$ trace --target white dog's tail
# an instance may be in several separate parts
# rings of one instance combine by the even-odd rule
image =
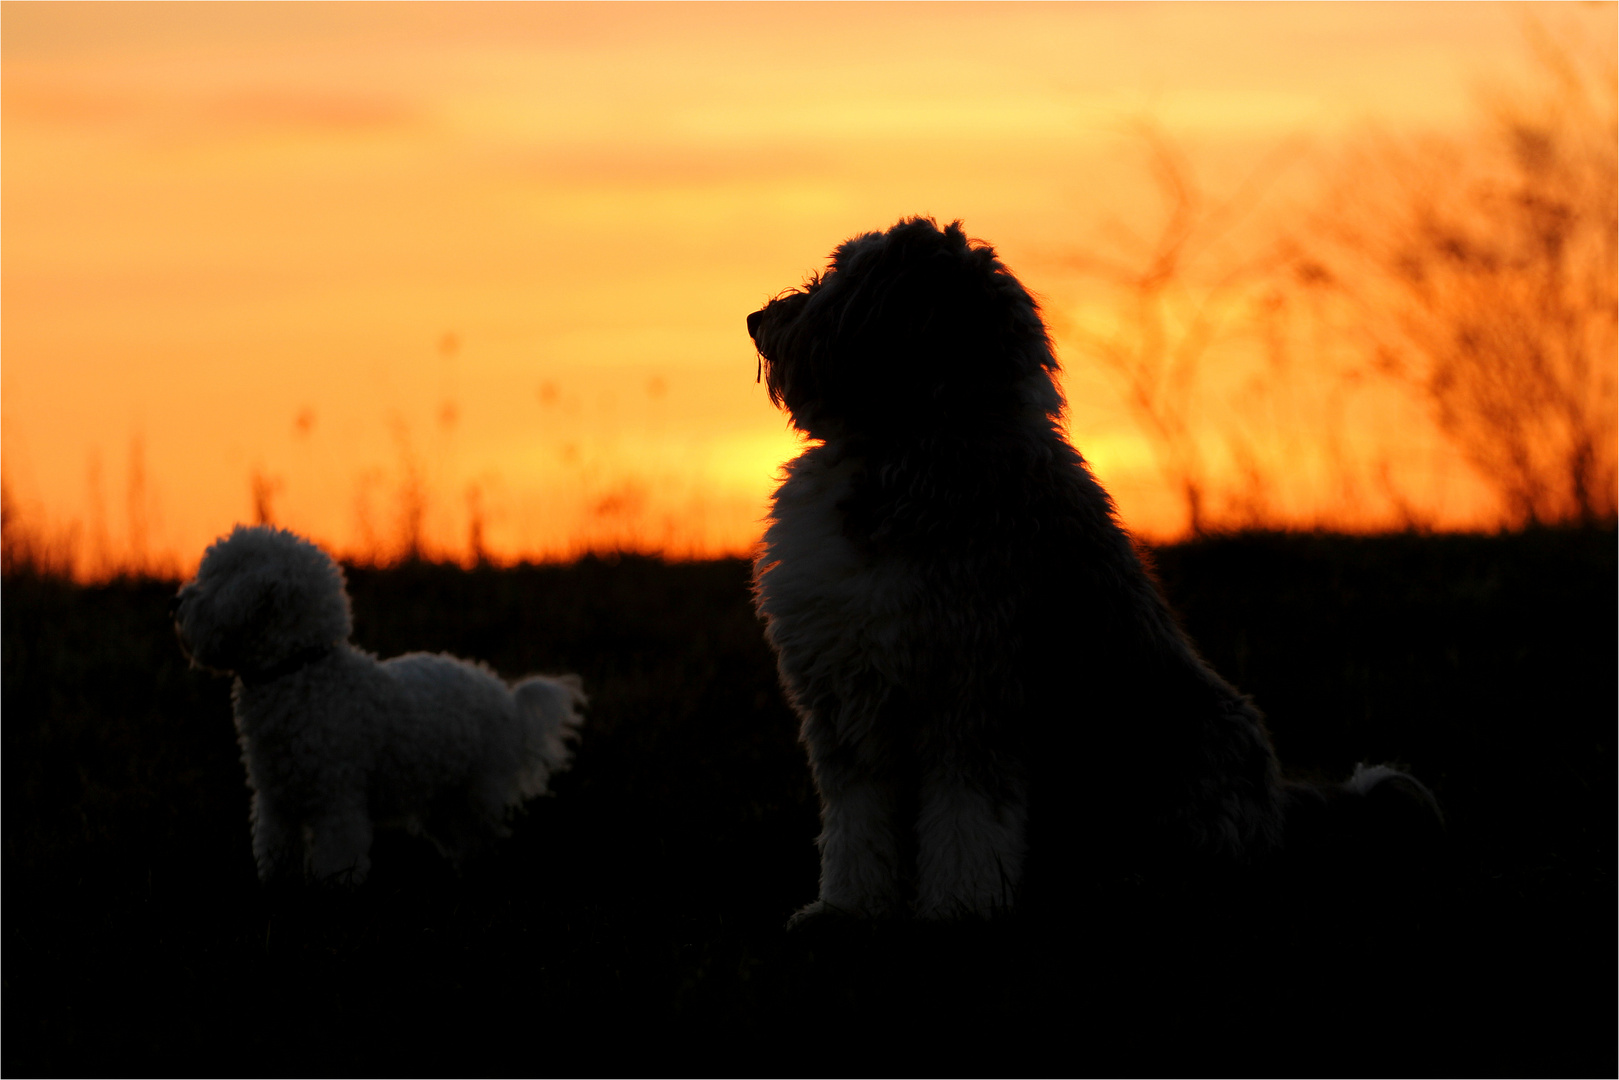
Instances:
[[[578,675],[567,674],[556,676],[530,676],[515,685],[513,691],[524,727],[524,762],[518,780],[521,797],[526,799],[547,793],[549,780],[552,775],[565,770],[572,764],[572,749],[569,743],[577,738],[583,718],[579,710],[589,703]]]
[[[1445,848],[1444,816],[1433,793],[1412,775],[1387,765],[1366,766],[1360,763],[1349,780],[1339,784],[1285,783],[1288,808],[1284,854],[1300,865],[1337,868],[1409,865],[1416,868],[1433,862]]]

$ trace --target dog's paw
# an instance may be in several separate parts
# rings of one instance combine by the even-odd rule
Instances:
[[[788,920],[785,927],[788,932],[798,934],[816,934],[836,927],[853,925],[860,921],[855,914],[818,899],[795,912]]]
[[[365,883],[369,872],[369,866],[354,866],[324,874],[310,874],[306,879],[307,883],[319,889],[342,893],[356,890]]]

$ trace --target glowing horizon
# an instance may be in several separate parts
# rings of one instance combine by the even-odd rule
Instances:
[[[767,297],[802,280],[844,238],[918,212],[966,220],[1044,300],[1063,356],[1073,435],[1138,533],[1168,539],[1185,531],[1184,512],[1106,378],[1083,363],[1075,329],[1108,320],[1100,298],[1071,270],[1071,256],[1114,221],[1134,222],[1154,212],[1128,131],[1144,115],[1176,139],[1217,190],[1288,138],[1328,144],[1371,119],[1401,130],[1459,131],[1471,121],[1476,85],[1521,63],[1521,38],[1510,11],[1494,5],[543,5],[5,4],[3,19],[4,320],[0,444],[10,513],[42,539],[73,547],[81,576],[134,565],[180,571],[254,507],[352,557],[391,557],[414,531],[426,555],[470,559],[474,526],[492,560],[561,558],[613,546],[693,558],[746,552],[756,540],[774,474],[799,443],[758,385],[742,318]],[[1350,405],[1329,441],[1315,416],[1281,415],[1244,450],[1290,463],[1289,479],[1265,493],[1274,524],[1370,530],[1398,525],[1401,499],[1437,528],[1487,528],[1499,517],[1489,495],[1410,403],[1371,389]],[[1398,497],[1332,490],[1331,455],[1357,455],[1361,477],[1398,468]],[[1216,474],[1242,467],[1236,457],[1211,449]]]

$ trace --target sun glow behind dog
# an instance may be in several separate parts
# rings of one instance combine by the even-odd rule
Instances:
[[[1076,268],[1076,252],[1111,249],[1133,259],[1165,209],[1131,130],[1145,116],[1183,148],[1209,193],[1237,191],[1277,146],[1301,134],[1330,145],[1366,115],[1401,130],[1461,131],[1471,120],[1470,83],[1521,63],[1521,37],[1507,14],[1489,8],[893,7],[69,7],[6,7],[4,62],[6,289],[3,446],[8,547],[23,541],[87,578],[129,569],[177,569],[233,521],[261,519],[296,528],[347,554],[367,560],[564,558],[601,547],[655,550],[679,558],[746,552],[756,541],[774,473],[800,446],[748,376],[756,360],[733,320],[846,237],[914,212],[959,219],[994,242],[1044,302],[1063,363],[1069,417],[1134,529],[1159,538],[1187,531],[1186,499],[1171,479],[1179,452],[1130,416],[1129,389],[1095,362],[1091,339],[1133,335],[1132,306]],[[1340,390],[1307,333],[1295,327],[1293,397],[1254,395],[1279,383],[1253,296],[1165,297],[1167,320],[1237,326],[1204,357],[1205,383],[1179,419],[1199,453],[1214,524],[1467,527],[1497,522],[1500,508],[1422,410],[1389,387]],[[1277,174],[1278,205],[1314,188],[1305,168]],[[911,43],[874,65],[869,42]]]

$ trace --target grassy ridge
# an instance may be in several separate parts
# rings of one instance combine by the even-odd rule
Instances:
[[[1061,925],[1009,923],[947,931],[898,927],[786,937],[781,922],[815,892],[814,793],[748,595],[744,563],[665,564],[633,558],[495,571],[433,566],[350,570],[358,643],[383,655],[423,648],[482,658],[505,674],[578,670],[594,700],[578,763],[495,854],[456,877],[420,842],[381,835],[372,882],[352,896],[257,886],[225,681],[186,670],[165,615],[174,583],[126,582],[91,588],[20,574],[3,582],[4,1071],[20,1073],[263,1073],[922,1072],[1614,1072],[1615,534],[1604,530],[1482,538],[1243,536],[1159,550],[1164,585],[1209,659],[1267,711],[1283,761],[1298,773],[1343,776],[1356,760],[1401,760],[1436,788],[1452,823],[1453,864],[1424,887],[1361,885],[1346,867],[1342,889],[1272,882],[1186,888],[1117,885],[1074,899]]]

